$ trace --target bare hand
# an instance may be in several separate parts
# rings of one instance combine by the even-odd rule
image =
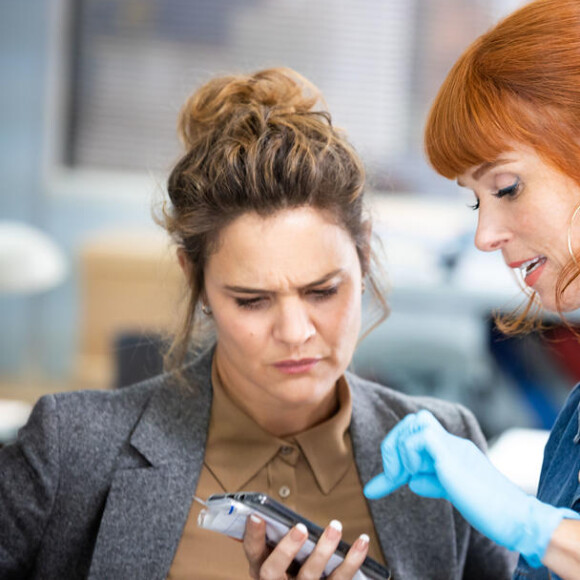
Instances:
[[[308,538],[306,528],[301,524],[294,526],[273,550],[266,546],[266,526],[265,522],[253,514],[247,521],[243,545],[249,564],[250,577],[255,580],[288,580],[293,577],[289,575],[287,571],[302,546]],[[342,525],[337,521],[332,521],[327,527],[310,555],[301,566],[296,578],[297,580],[320,579],[328,562],[337,547],[342,535]],[[355,541],[344,560],[332,573],[328,578],[334,580],[351,580],[359,569],[368,553],[368,538],[364,535]]]

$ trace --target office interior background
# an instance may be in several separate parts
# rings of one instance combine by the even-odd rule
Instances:
[[[389,276],[391,317],[361,342],[353,365],[357,372],[405,391],[458,400],[474,410],[490,440],[512,426],[548,429],[572,384],[580,378],[575,344],[557,321],[543,334],[508,340],[494,332],[493,311],[509,310],[522,301],[518,286],[498,256],[478,254],[472,245],[476,216],[468,208],[472,195],[433,173],[424,160],[421,144],[422,128],[430,103],[451,64],[471,40],[523,1],[519,0],[103,0],[5,0],[0,3],[0,42],[1,108],[0,281],[10,276],[10,237],[1,233],[14,224],[33,227],[57,255],[57,267],[44,285],[15,286],[5,279],[0,286],[0,398],[33,402],[42,393],[77,388],[114,388],[158,367],[154,347],[159,336],[179,314],[180,287],[172,252],[150,213],[162,197],[164,178],[180,151],[175,129],[177,113],[187,94],[213,75],[284,65],[298,70],[321,88],[336,123],[347,131],[367,165],[369,204]]]

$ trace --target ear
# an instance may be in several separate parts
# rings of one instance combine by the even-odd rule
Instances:
[[[185,250],[181,247],[178,247],[176,251],[178,262],[181,268],[184,273],[187,273],[187,259]]]
[[[184,248],[179,247],[176,252],[177,257],[179,265],[188,283],[189,283],[191,275],[191,265],[188,259],[187,254]]]
[[[192,289],[195,284],[195,282],[192,278],[195,274],[193,267],[184,248],[179,247],[176,252],[178,262],[181,269],[185,278],[186,283],[188,288]],[[205,300],[205,291],[201,292],[200,299]]]

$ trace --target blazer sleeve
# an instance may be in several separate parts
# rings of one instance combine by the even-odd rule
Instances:
[[[55,397],[49,395],[41,398],[35,406],[27,423],[21,430],[16,441],[0,450],[0,579],[23,578],[34,568],[34,564],[54,503],[59,483],[59,428]]]

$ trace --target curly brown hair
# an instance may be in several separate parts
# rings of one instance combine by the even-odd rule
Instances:
[[[319,90],[305,78],[289,68],[273,68],[246,75],[236,75],[214,78],[197,90],[185,103],[179,115],[178,128],[185,152],[171,172],[167,186],[170,203],[165,203],[160,221],[186,258],[189,292],[187,313],[166,356],[166,367],[176,370],[183,362],[202,323],[199,313],[204,291],[204,271],[208,258],[215,249],[222,229],[244,213],[253,212],[265,218],[281,210],[309,206],[324,211],[349,233],[356,247],[363,273],[379,305],[380,321],[388,315],[380,266],[369,246],[369,220],[364,211],[363,200],[365,174],[362,162],[342,131],[333,126]]]

